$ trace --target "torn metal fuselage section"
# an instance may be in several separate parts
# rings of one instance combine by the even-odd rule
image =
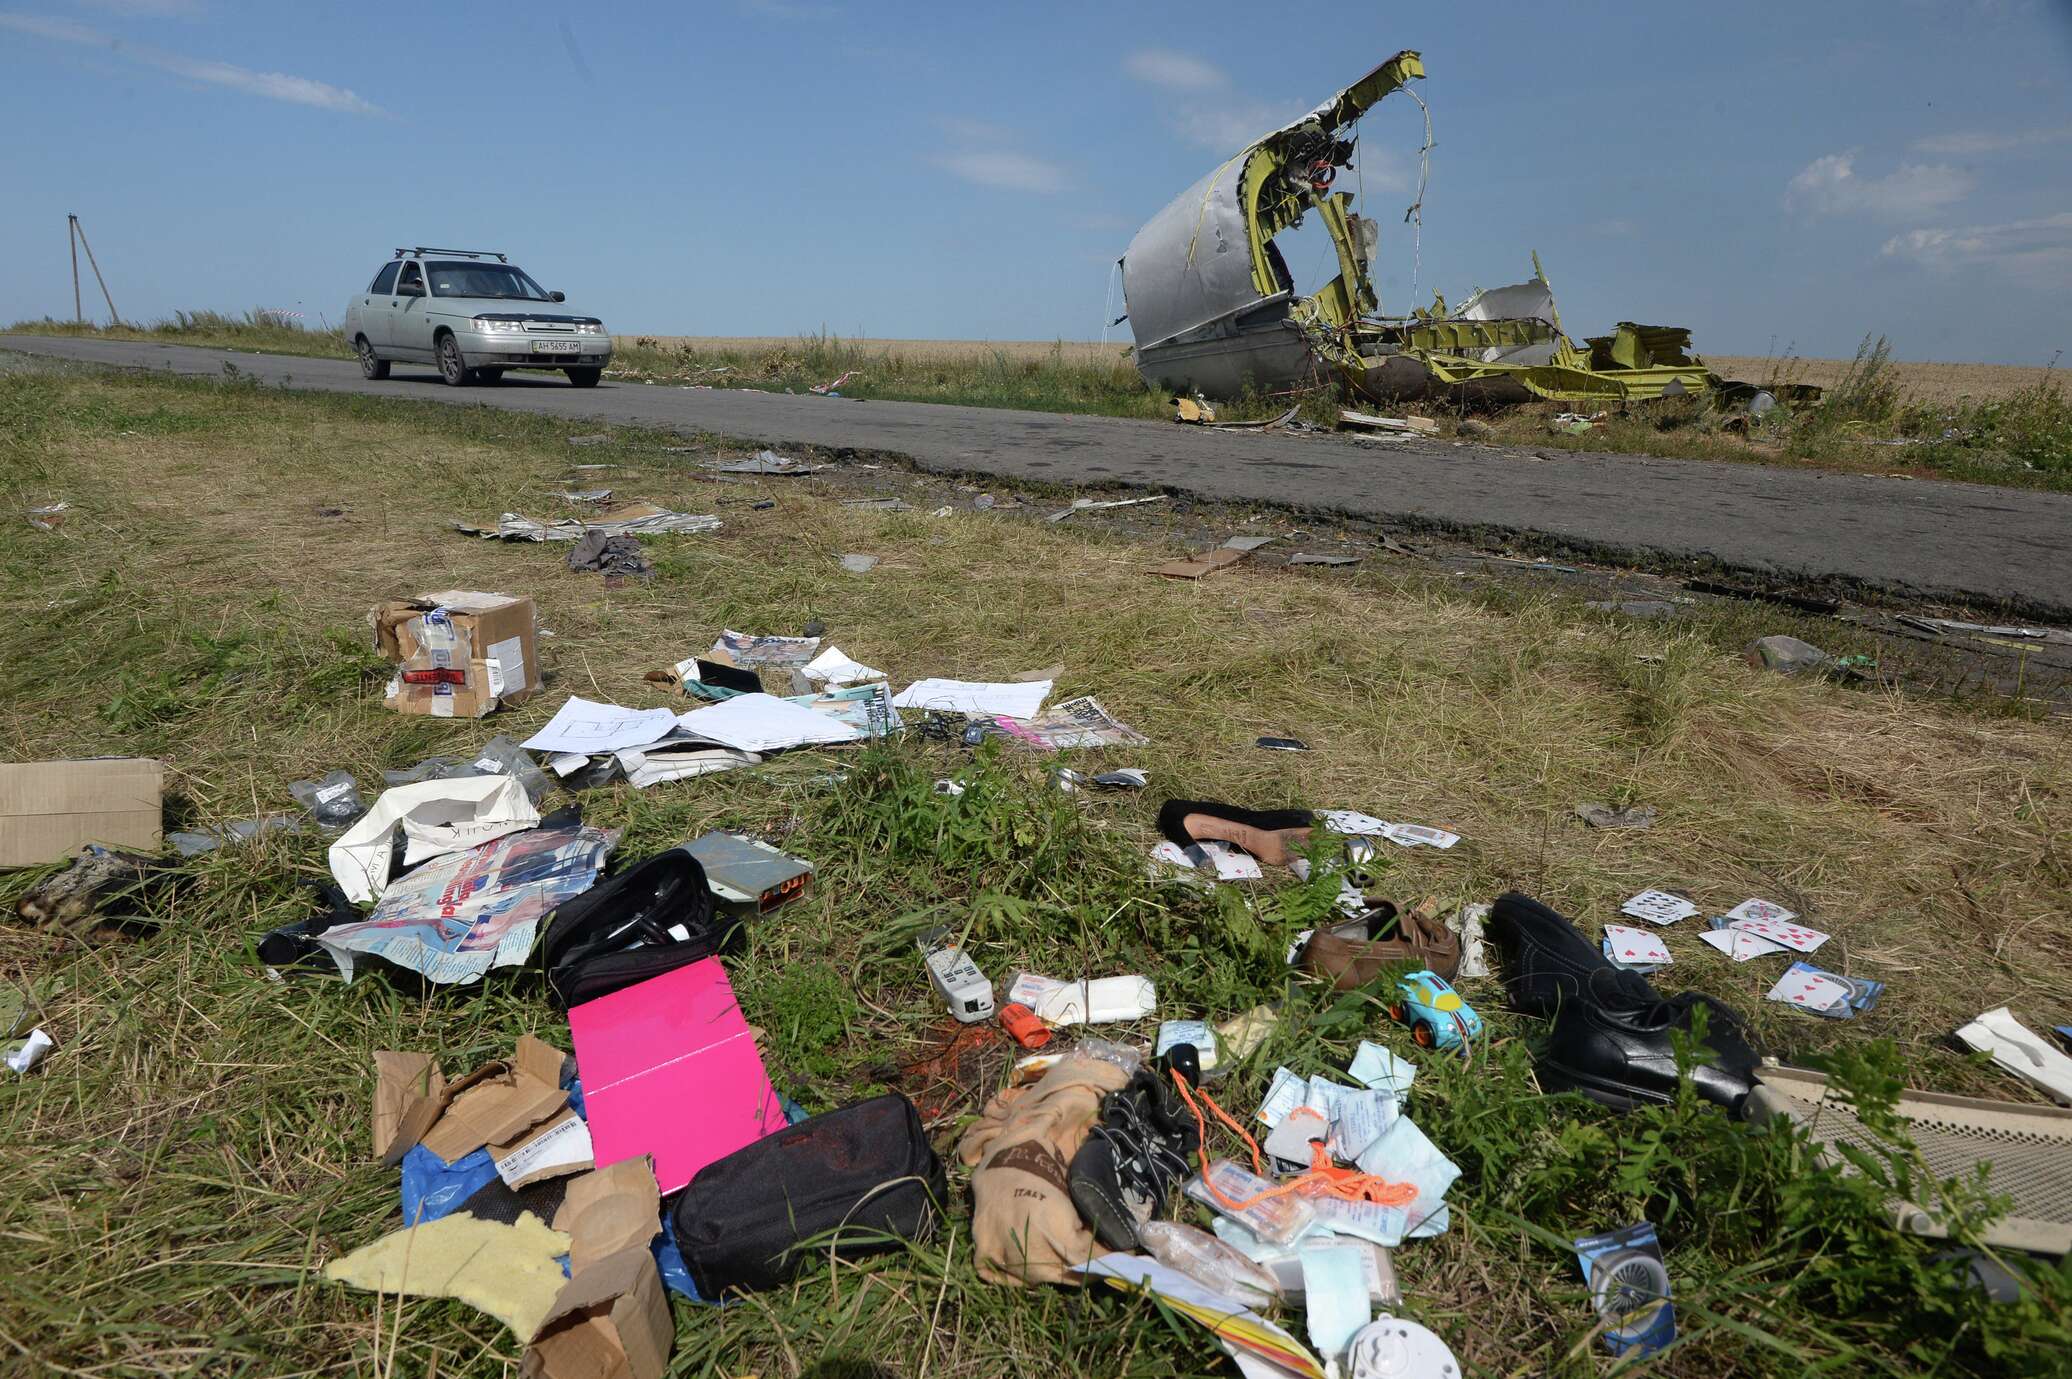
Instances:
[[[1382,317],[1369,270],[1378,242],[1377,224],[1352,212],[1352,194],[1330,188],[1355,151],[1352,125],[1388,94],[1425,74],[1419,53],[1401,51],[1301,119],[1256,140],[1170,203],[1137,233],[1121,261],[1123,290],[1140,373],[1155,390],[1228,399],[1336,379],[1358,396],[1396,401],[1440,392],[1493,401],[1549,400],[1617,402],[1708,391],[1719,383],[1688,349],[1687,330],[1620,323],[1615,334],[1575,344],[1564,335],[1544,273],[1518,285],[1478,292],[1452,311],[1442,301],[1406,317]],[[1274,239],[1312,213],[1320,217],[1336,253],[1338,275],[1312,294],[1300,295]]]

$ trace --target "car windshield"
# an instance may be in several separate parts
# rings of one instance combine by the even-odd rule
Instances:
[[[431,261],[426,264],[433,296],[540,301],[550,300],[547,293],[520,269],[509,265],[462,261]]]

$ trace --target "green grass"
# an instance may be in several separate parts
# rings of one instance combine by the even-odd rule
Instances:
[[[778,1085],[815,1110],[889,1087],[947,1031],[910,942],[928,924],[955,923],[989,974],[1142,971],[1158,980],[1162,1014],[1220,1017],[1286,996],[1275,1036],[1216,1093],[1237,1111],[1254,1105],[1274,1064],[1335,1073],[1362,1036],[1409,1048],[1369,1002],[1288,989],[1278,952],[1315,908],[1304,888],[1200,894],[1145,879],[1151,813],[1166,794],[1348,807],[1454,828],[1461,846],[1388,854],[1388,889],[1455,902],[1521,886],[1595,925],[1644,885],[1684,886],[1713,908],[1765,894],[1836,935],[1817,961],[1890,983],[1882,1006],[1852,1024],[1817,1021],[1759,1001],[1774,972],[1726,964],[1679,930],[1665,987],[1701,987],[1737,1005],[1786,1062],[1840,1058],[1851,1077],[2021,1100],[2022,1086],[1947,1049],[1953,1025],[2003,999],[2037,1026],[2067,1008],[2072,758],[2063,730],[1884,690],[1856,691],[1751,673],[1731,654],[1752,628],[1783,630],[1774,613],[1736,605],[1693,627],[1617,620],[1514,584],[1472,591],[1415,563],[1372,562],[1347,579],[1243,567],[1200,584],[1147,578],[1142,544],[995,514],[844,509],[807,479],[716,486],[625,428],[610,448],[569,449],[571,425],[505,413],[146,376],[0,368],[0,495],[10,511],[69,497],[76,511],[54,534],[12,525],[0,547],[0,735],[11,759],[132,751],[164,755],[176,827],[293,808],[286,783],[345,765],[371,790],[381,771],[533,730],[569,692],[640,706],[662,701],[642,677],[731,627],[786,633],[819,618],[843,649],[903,681],[932,673],[990,679],[1061,661],[1060,693],[1093,692],[1153,744],[1073,760],[1148,769],[1148,795],[1058,794],[1036,760],[922,744],[779,758],[765,769],[583,799],[634,859],[715,826],[753,830],[816,862],[815,895],[757,925],[732,973]],[[505,1375],[520,1350],[496,1323],[453,1302],[385,1306],[319,1282],[319,1265],[397,1225],[396,1179],[368,1154],[369,1052],[431,1048],[454,1073],[507,1050],[521,1032],[569,1044],[532,971],[420,998],[380,976],[268,983],[247,952],[255,935],[302,912],[298,879],[324,874],[321,839],[279,836],[190,864],[130,937],[0,926],[0,976],[33,986],[60,1048],[40,1071],[0,1084],[0,1133],[11,1147],[0,1352],[28,1372],[269,1376],[369,1372],[392,1343],[399,1374]],[[1540,1091],[1530,1073],[1535,1024],[1505,1013],[1493,983],[1464,984],[1493,1034],[1472,1064],[1425,1056],[1411,1113],[1462,1169],[1450,1234],[1396,1252],[1410,1311],[1452,1341],[1472,1375],[1591,1374],[1606,1369],[1568,1238],[1646,1216],[1663,1231],[1685,1339],[1648,1374],[2050,1375],[2066,1353],[2068,1280],[2044,1273],[2020,1308],[1988,1307],[1957,1287],[1929,1244],[1895,1237],[1863,1185],[1816,1169],[1795,1137],[1748,1134],[1697,1104],[1619,1118]],[[928,1245],[726,1309],[678,1307],[677,1375],[1227,1374],[1201,1334],[1119,1294],[990,1288],[974,1276],[961,1186],[948,1232]],[[380,598],[449,586],[528,592],[539,601],[550,684],[541,700],[477,725],[385,712],[364,616]],[[662,573],[623,590],[565,570],[558,550],[467,540],[444,525],[513,508],[544,515],[574,461],[612,463],[620,491],[725,518],[721,532],[654,542]],[[1648,833],[1589,832],[1569,812],[1582,799],[1656,803],[1663,819]],[[986,1087],[930,1127],[946,1154]],[[1302,736],[1310,755],[1259,752],[1260,733]],[[839,570],[845,550],[884,557],[867,578]],[[1898,1146],[1868,1166],[1889,1176],[1912,1165]],[[967,794],[935,796],[932,780],[957,773]],[[8,904],[37,873],[0,875]]]

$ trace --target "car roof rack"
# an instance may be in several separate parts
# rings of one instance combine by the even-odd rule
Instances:
[[[395,257],[399,259],[409,256],[422,256],[428,254],[446,254],[478,259],[492,257],[501,263],[508,263],[508,257],[505,253],[494,251],[483,251],[423,246],[416,246],[408,249],[399,247],[395,250]]]

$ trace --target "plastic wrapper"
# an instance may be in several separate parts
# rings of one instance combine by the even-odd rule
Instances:
[[[1209,1234],[1182,1223],[1154,1220],[1141,1223],[1136,1229],[1139,1241],[1152,1258],[1215,1291],[1239,1301],[1256,1310],[1272,1306],[1280,1297],[1280,1285],[1273,1275],[1232,1246]]]
[[[356,780],[350,772],[338,768],[318,779],[294,781],[289,787],[292,797],[307,810],[320,826],[336,829],[345,828],[366,811],[366,806],[360,795]]]

